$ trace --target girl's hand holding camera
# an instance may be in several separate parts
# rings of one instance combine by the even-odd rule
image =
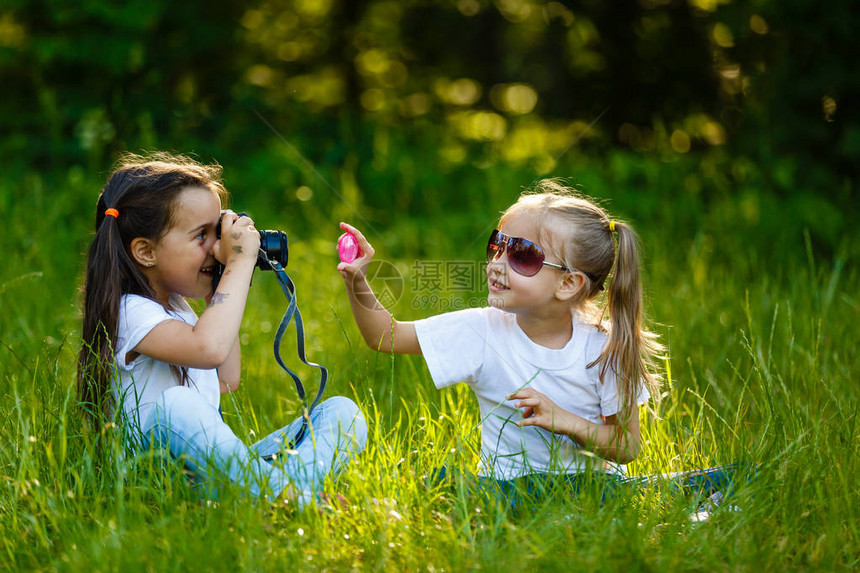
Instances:
[[[225,265],[237,260],[249,260],[252,264],[256,262],[260,244],[260,235],[250,217],[238,215],[232,211],[227,210],[222,215],[220,222],[220,237],[213,246],[213,254],[218,261]]]

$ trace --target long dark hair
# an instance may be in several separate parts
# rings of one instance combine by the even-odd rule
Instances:
[[[97,429],[101,429],[103,417],[113,412],[114,400],[110,389],[116,373],[115,357],[120,301],[123,294],[135,294],[156,300],[155,292],[129,252],[132,240],[139,237],[158,240],[170,229],[175,202],[182,191],[190,187],[204,187],[226,200],[227,193],[221,181],[222,168],[217,165],[203,165],[189,158],[165,153],[146,155],[127,154],[122,156],[101,192],[96,206],[95,235],[89,249],[83,291],[83,317],[82,346],[79,354],[77,383],[80,401],[90,420]],[[115,217],[104,214],[107,209],[115,209],[119,214]],[[186,376],[184,372],[174,369],[182,383]]]

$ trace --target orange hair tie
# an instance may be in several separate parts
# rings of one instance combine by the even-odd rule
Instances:
[[[115,218],[115,219],[118,218],[119,213],[117,209],[113,208],[109,208],[104,211],[105,216],[111,216]]]

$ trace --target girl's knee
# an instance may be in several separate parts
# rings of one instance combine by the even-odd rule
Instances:
[[[159,400],[157,408],[159,412],[158,421],[174,425],[179,424],[184,425],[202,421],[218,415],[216,410],[194,389],[184,386],[175,386],[163,392]]]
[[[163,403],[171,403],[187,399],[193,399],[195,395],[199,397],[199,393],[193,390],[188,386],[173,386],[162,393],[160,398]]]
[[[319,406],[324,407],[326,411],[335,419],[340,427],[342,432],[351,435],[359,449],[363,449],[366,443],[367,435],[367,424],[362,412],[354,401],[344,396],[336,396],[326,400]]]
[[[189,407],[193,408],[196,401],[195,392],[189,388],[184,386],[175,386],[163,392],[159,399],[158,408],[165,413],[171,414],[185,410]]]
[[[361,412],[353,400],[343,396],[335,396],[325,400],[320,404],[320,408],[340,419],[352,419],[361,416]]]

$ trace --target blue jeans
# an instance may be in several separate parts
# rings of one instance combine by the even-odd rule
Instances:
[[[596,491],[604,501],[618,494],[637,490],[662,488],[686,494],[706,496],[719,490],[728,495],[738,483],[753,480],[756,473],[756,465],[735,463],[727,465],[668,474],[632,476],[615,475],[596,471],[573,474],[529,474],[513,480],[504,480],[450,471],[445,466],[431,470],[429,485],[448,483],[457,478],[465,479],[469,490],[488,501],[493,500],[514,509],[527,502],[538,502],[555,492],[563,492],[568,495],[576,495],[584,491]]]
[[[219,411],[206,402],[196,390],[179,385],[164,392],[152,413],[141,429],[143,447],[158,446],[167,448],[174,457],[183,459],[186,465],[201,481],[207,495],[214,494],[211,490],[218,477],[225,477],[234,483],[247,488],[251,495],[272,500],[292,485],[299,507],[309,503],[321,489],[326,475],[330,473],[335,475],[363,450],[366,444],[367,430],[365,419],[354,402],[344,397],[334,397],[320,403],[312,412],[309,427],[300,443],[292,446],[288,443],[302,425],[302,418],[297,419],[251,446],[246,445],[223,420]]]

